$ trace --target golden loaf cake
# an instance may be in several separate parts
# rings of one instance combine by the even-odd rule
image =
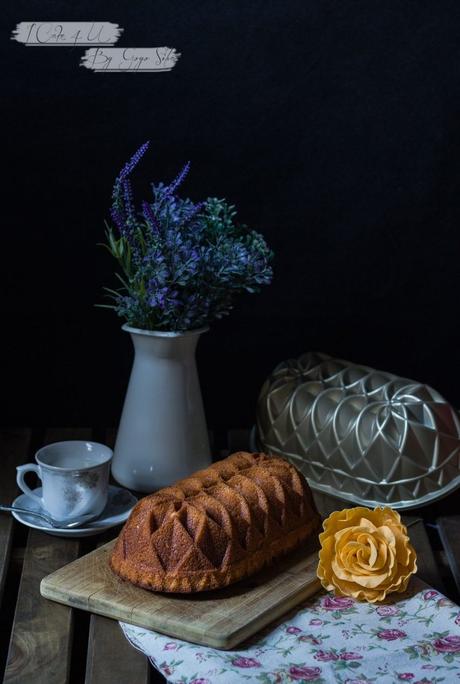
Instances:
[[[139,501],[119,535],[110,560],[111,567],[120,577],[146,589],[164,592],[196,592],[224,587],[256,572],[273,559],[296,547],[317,530],[320,520],[309,488],[302,474],[292,465],[283,459],[262,454],[239,452]]]

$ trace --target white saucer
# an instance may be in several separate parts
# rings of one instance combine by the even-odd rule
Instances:
[[[13,511],[12,515],[20,522],[29,527],[40,530],[55,536],[66,537],[84,537],[99,534],[126,521],[132,509],[137,502],[137,498],[127,490],[110,484],[107,505],[98,518],[87,523],[82,527],[67,529],[55,528],[38,517],[19,512]],[[27,508],[34,511],[46,513],[36,501],[25,494],[21,494],[14,501],[12,506]],[[33,490],[39,497],[42,493],[42,487]]]

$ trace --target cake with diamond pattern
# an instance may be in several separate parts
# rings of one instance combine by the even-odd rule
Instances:
[[[122,578],[146,589],[165,592],[196,592],[224,587],[254,573],[277,557],[298,546],[318,529],[320,520],[309,488],[302,474],[283,458],[239,452],[141,500],[133,510],[116,543],[110,561],[111,568]]]

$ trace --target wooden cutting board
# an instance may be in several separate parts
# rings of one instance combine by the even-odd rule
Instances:
[[[115,575],[109,567],[108,560],[115,540],[76,560],[42,579],[40,590],[44,597],[70,606],[157,631],[177,638],[220,649],[230,649],[255,633],[317,591],[321,586],[316,576],[317,558],[317,538],[310,544],[278,561],[270,567],[247,579],[221,590],[191,594],[169,594],[153,593],[134,586]]]

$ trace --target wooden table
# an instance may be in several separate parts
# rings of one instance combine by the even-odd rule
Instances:
[[[7,514],[0,514],[0,669],[6,684],[62,684],[66,682],[92,684],[160,683],[166,681],[150,664],[147,658],[130,646],[115,621],[63,606],[42,598],[38,590],[42,577],[117,535],[120,528],[114,528],[103,535],[80,539],[57,538],[22,526]],[[456,493],[444,500],[404,518],[418,554],[419,576],[458,603],[460,596],[460,516],[454,513],[458,510]],[[35,452],[42,444],[67,439],[91,439],[109,444],[113,443],[114,431],[101,428],[66,428],[62,429],[4,429],[0,431],[0,503],[10,503],[18,493],[15,481],[16,466],[32,460]],[[220,455],[248,447],[248,430],[235,430],[215,437],[214,452]],[[337,503],[318,495],[317,503],[321,512],[326,515]]]

